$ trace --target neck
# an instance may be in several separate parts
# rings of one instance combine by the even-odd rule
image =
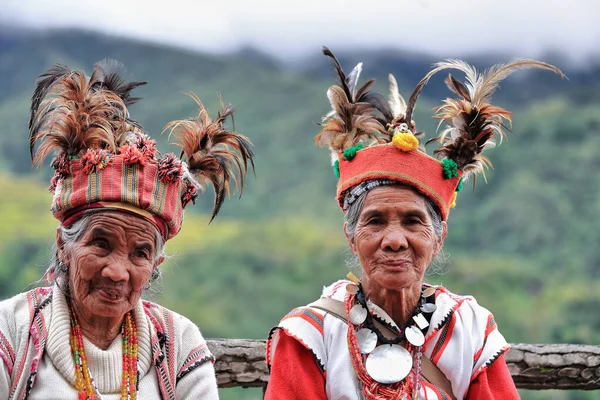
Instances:
[[[120,318],[104,317],[100,317],[82,312],[77,306],[76,304],[71,304],[71,312],[75,314],[83,336],[84,336],[97,347],[105,351],[121,332],[122,323],[124,316]]]
[[[413,315],[414,311],[418,304],[421,294],[421,281],[410,287],[399,289],[389,289],[380,287],[363,275],[362,286],[365,296],[385,311],[389,315],[399,328],[403,329],[407,324],[409,318]]]

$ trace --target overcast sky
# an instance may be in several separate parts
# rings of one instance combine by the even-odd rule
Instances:
[[[336,49],[362,47],[390,47],[428,52],[447,57],[483,51],[499,50],[516,57],[532,57],[549,50],[558,50],[576,61],[600,55],[600,0],[318,0],[239,0],[234,1],[212,0],[0,0],[0,22],[40,28],[53,27],[78,27],[208,51],[229,51],[244,45],[250,45],[285,58],[318,52],[323,44]]]

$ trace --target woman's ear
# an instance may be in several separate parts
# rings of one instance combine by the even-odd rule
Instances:
[[[441,237],[438,241],[436,245],[436,248],[434,252],[434,257],[437,256],[443,247],[444,241],[447,235],[448,227],[447,228],[447,223],[444,221],[442,221],[442,225],[443,231]]]
[[[348,242],[349,246],[351,250],[354,255],[357,255],[354,240],[354,236],[351,236],[348,231],[347,228],[347,223],[344,223],[344,233]]]
[[[65,246],[61,233],[61,227],[56,228],[56,241],[58,260],[62,263],[67,265],[66,260],[67,258],[65,252]]]

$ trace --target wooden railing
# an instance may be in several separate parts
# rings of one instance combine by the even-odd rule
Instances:
[[[600,346],[577,345],[567,344],[514,344],[506,356],[506,360],[513,378],[518,388],[542,390],[547,389],[573,389],[587,390],[600,389]],[[268,370],[264,361],[265,349],[265,340],[227,339],[225,340],[209,340],[208,344],[216,358],[215,366],[219,387],[265,387],[268,381]]]

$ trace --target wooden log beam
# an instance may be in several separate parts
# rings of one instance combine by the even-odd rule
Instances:
[[[587,390],[600,389],[600,346],[561,344],[515,344],[505,357],[512,376],[518,388],[542,390],[547,389],[554,389]]]
[[[539,390],[552,389],[591,390],[600,388],[600,346],[575,345],[567,344],[514,344],[506,356],[508,366],[517,388]],[[207,342],[216,359],[215,366],[218,385],[223,388],[232,387],[265,387],[268,381],[268,370],[264,361],[265,347],[265,340],[229,339],[214,339]]]

